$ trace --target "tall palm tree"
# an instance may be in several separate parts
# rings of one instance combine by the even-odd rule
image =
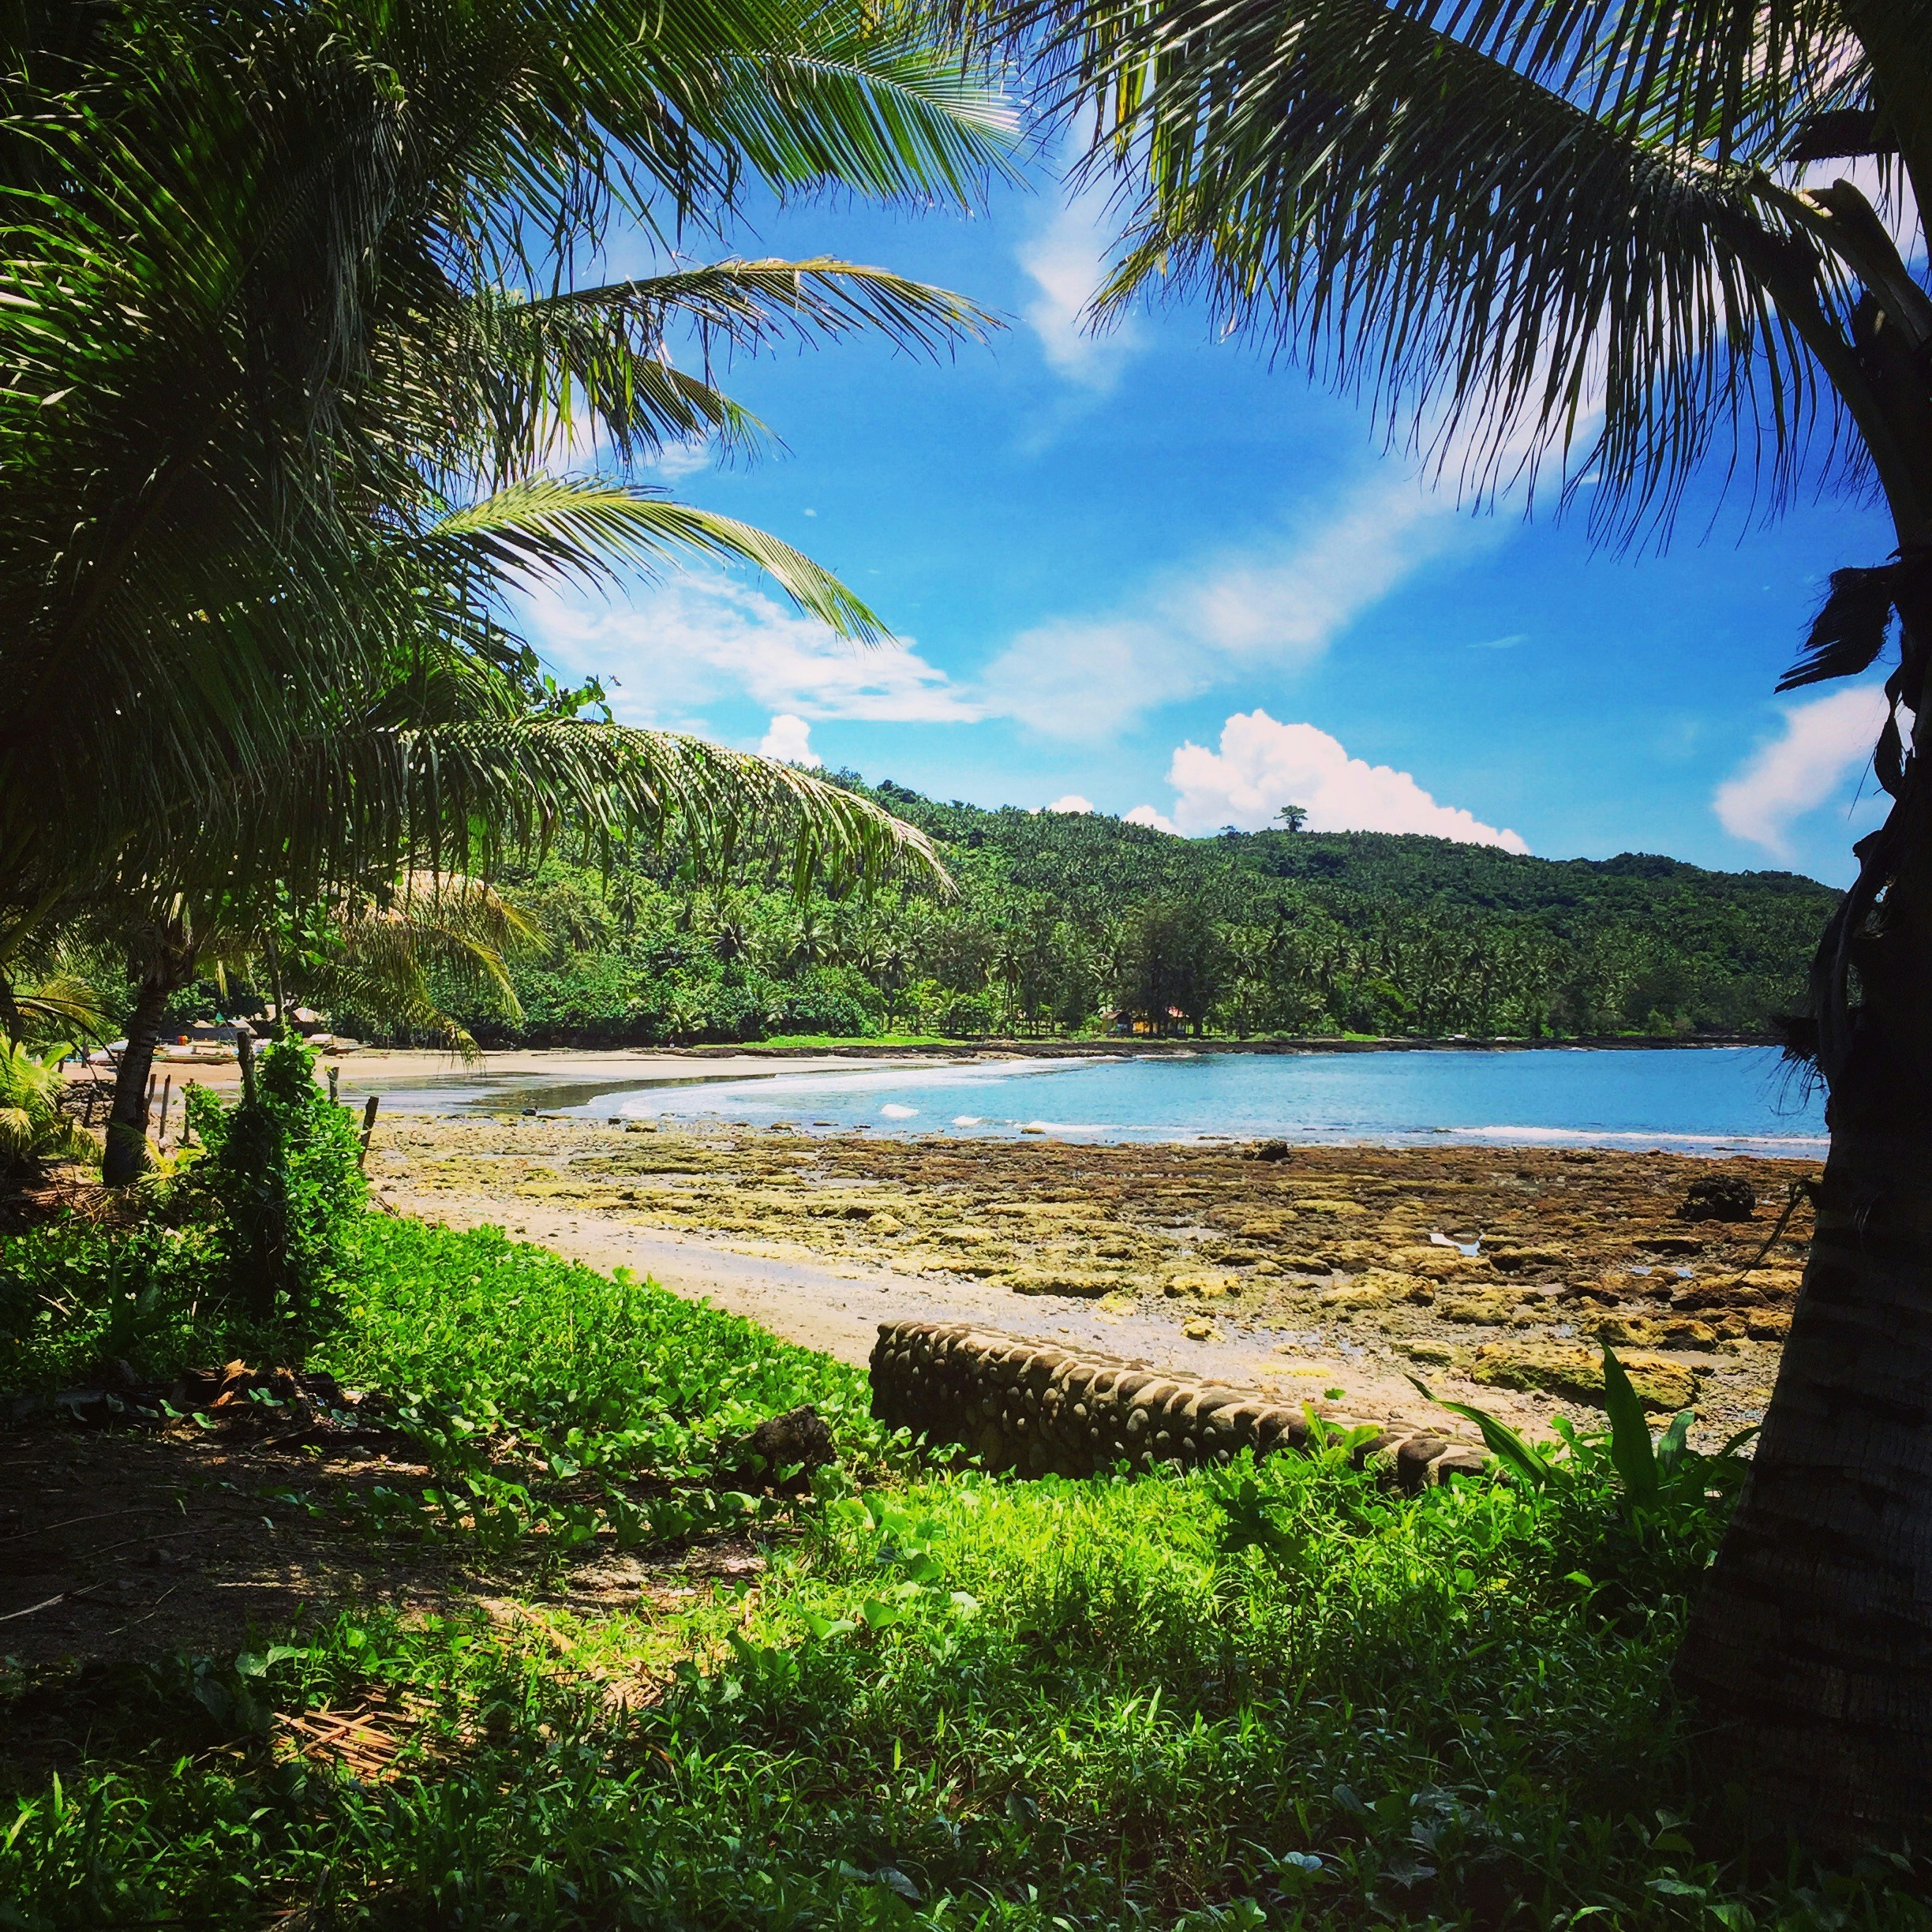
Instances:
[[[1896,635],[1875,768],[1892,804],[1821,945],[1793,1042],[1826,1083],[1832,1139],[1811,1260],[1751,1477],[1676,1667],[1762,1821],[1844,1841],[1923,1826],[1932,1807],[1932,800],[1924,758],[1932,702],[1932,305],[1909,227],[1932,193],[1932,5],[1923,0],[1018,0],[1006,27],[1035,56],[1050,103],[1091,117],[1088,169],[1114,184],[1126,219],[1098,313],[1149,293],[1202,293],[1227,324],[1375,401],[1478,495],[1556,466],[1566,492],[1586,476],[1600,533],[1667,523],[1688,477],[1708,460],[1735,466],[1774,507],[1819,468],[1883,496],[1898,539],[1891,558],[1848,560],[1780,690],[1868,671]]]
[[[560,439],[594,441],[620,470],[669,441],[710,433],[729,450],[755,444],[762,428],[711,381],[716,354],[868,328],[927,350],[981,328],[979,313],[945,292],[841,261],[672,263],[662,275],[585,283],[618,221],[664,246],[717,226],[754,179],[787,194],[840,187],[893,199],[959,198],[1004,150],[1004,117],[960,65],[902,16],[782,0],[436,0],[399,9],[378,0],[12,2],[0,83],[0,188],[10,237],[0,289],[0,958],[80,886],[155,870],[208,811],[248,814],[342,723],[343,693],[391,690],[400,702],[380,774],[342,793],[343,839],[397,840],[421,676],[492,679],[514,699],[531,668],[508,594],[535,574],[694,552],[746,560],[769,571],[802,607],[857,640],[880,635],[873,613],[787,545],[624,479],[552,479],[541,467]],[[571,761],[650,761],[647,747],[594,747],[554,719],[546,782]],[[824,799],[819,855],[866,815]],[[410,837],[476,830],[459,798]],[[682,338],[700,352],[695,375],[670,354]],[[659,763],[692,770],[701,760],[665,747]]]
[[[480,867],[571,829],[609,844],[680,829],[692,849],[786,841],[795,871],[930,857],[883,812],[802,773],[581,716],[549,686],[512,623],[519,588],[696,552],[758,565],[812,614],[860,642],[881,635],[871,612],[788,545],[623,479],[550,477],[542,466],[560,440],[597,444],[617,467],[696,434],[745,448],[762,429],[710,380],[716,354],[868,328],[924,350],[979,331],[984,318],[949,294],[853,264],[723,260],[618,283],[582,281],[620,219],[661,243],[720,223],[751,179],[788,193],[838,186],[890,198],[960,197],[1002,152],[1002,114],[916,23],[852,5],[752,0],[432,0],[402,9],[376,0],[124,0],[87,9],[14,0],[0,91],[0,189],[13,243],[0,279],[0,966],[78,907],[127,914],[137,1007],[114,1124],[136,1145],[152,1020],[195,957],[192,931],[246,927],[265,894],[366,889],[414,867]],[[680,370],[669,350],[680,335],[698,344],[700,373]]]

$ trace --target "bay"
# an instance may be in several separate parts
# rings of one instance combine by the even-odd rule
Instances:
[[[400,1104],[458,1112],[520,1106],[592,1118],[733,1122],[919,1135],[996,1136],[1041,1134],[1074,1140],[1185,1141],[1278,1137],[1293,1141],[1412,1144],[1447,1141],[1637,1148],[1705,1154],[1741,1151],[1814,1157],[1825,1151],[1822,1104],[1771,1048],[1399,1050],[1279,1054],[1204,1051],[1177,1057],[979,1061],[597,1087],[471,1074],[394,1097]]]

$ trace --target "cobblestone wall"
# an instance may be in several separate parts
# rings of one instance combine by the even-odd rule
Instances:
[[[1226,1461],[1246,1447],[1259,1458],[1279,1447],[1305,1448],[1311,1429],[1306,1416],[1245,1391],[1097,1354],[1078,1354],[968,1325],[908,1321],[882,1324],[871,1364],[873,1413],[882,1421],[975,1450],[990,1469],[1087,1476],[1125,1462],[1143,1470],[1166,1461],[1186,1466]],[[1357,1455],[1376,1459],[1407,1490],[1485,1467],[1482,1453],[1413,1425],[1382,1423]],[[1346,1417],[1324,1418],[1338,1430],[1357,1426]]]

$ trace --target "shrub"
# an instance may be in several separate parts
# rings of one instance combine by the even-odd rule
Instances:
[[[75,1385],[109,1363],[125,1361],[141,1376],[165,1376],[195,1362],[217,1359],[238,1345],[209,1293],[219,1267],[219,1251],[209,1230],[167,1228],[151,1222],[124,1230],[69,1222],[0,1240],[0,1391],[47,1390]]]
[[[848,969],[810,968],[780,989],[778,1030],[788,1034],[820,1034],[839,1037],[863,1036],[877,1030],[877,995]]]
[[[49,1160],[99,1161],[99,1150],[92,1140],[62,1110],[58,1102],[65,1083],[59,1063],[71,1049],[63,1046],[51,1046],[38,1057],[30,1054],[24,1045],[0,1038],[0,1173],[21,1173]]]
[[[230,1286],[251,1313],[264,1318],[281,1309],[311,1315],[337,1280],[346,1261],[349,1237],[368,1197],[352,1116],[328,1098],[314,1080],[315,1054],[295,1041],[272,1043],[260,1058],[252,1095],[226,1112],[204,1088],[190,1091],[189,1121],[208,1150],[192,1170],[185,1193],[212,1204],[222,1232]]]

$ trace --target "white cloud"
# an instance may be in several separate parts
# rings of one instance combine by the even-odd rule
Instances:
[[[1115,324],[1098,335],[1089,331],[1084,320],[1086,306],[1103,279],[1106,246],[1112,236],[1103,195],[1089,193],[1063,204],[1043,227],[1018,251],[1018,261],[1039,292],[1022,309],[1049,366],[1066,380],[1099,392],[1112,388],[1125,363],[1140,346],[1140,336],[1129,321]]]
[[[708,440],[665,444],[654,456],[639,465],[666,482],[673,482],[713,468],[716,455]]]
[[[1792,856],[1788,833],[1794,821],[1832,798],[1855,769],[1869,758],[1886,714],[1886,700],[1876,686],[1859,686],[1791,707],[1783,715],[1784,735],[1760,747],[1713,794],[1713,807],[1726,830],[1786,859]]]
[[[1527,634],[1516,633],[1470,642],[1470,649],[1501,650],[1515,648],[1527,641]]]
[[[845,642],[816,620],[795,612],[762,590],[702,570],[636,586],[623,603],[604,604],[547,594],[530,601],[533,631],[545,654],[573,672],[609,674],[616,680],[612,706],[627,721],[651,724],[722,698],[745,696],[768,712],[808,719],[847,718],[897,722],[965,722],[984,713],[908,642],[868,649]]]
[[[1044,810],[1050,813],[1078,814],[1091,814],[1095,809],[1091,801],[1076,793],[1070,793],[1045,806]]]
[[[824,760],[811,747],[808,723],[793,713],[780,713],[772,717],[769,726],[758,748],[761,755],[790,764],[814,768],[822,767]]]
[[[1175,751],[1168,777],[1178,793],[1173,818],[1182,833],[1196,833],[1228,824],[1252,831],[1275,824],[1280,807],[1293,803],[1306,809],[1308,829],[1316,831],[1364,830],[1419,833],[1526,853],[1529,847],[1517,833],[1488,826],[1465,810],[1440,804],[1407,773],[1350,757],[1339,739],[1308,723],[1282,724],[1259,709],[1226,720],[1218,752],[1188,742]]]
[[[1178,834],[1178,828],[1170,819],[1157,811],[1152,805],[1143,803],[1133,807],[1125,815],[1125,822],[1151,828],[1170,834]]]
[[[1508,533],[1498,519],[1474,519],[1398,470],[1374,471],[1328,511],[1242,551],[1225,552],[1157,579],[1130,605],[1112,612],[1053,619],[1017,636],[987,668],[984,691],[987,708],[1056,737],[1100,739],[1113,736],[1140,713],[1258,670],[1296,672],[1317,661],[1337,637],[1424,564],[1447,550],[1503,541]]]

